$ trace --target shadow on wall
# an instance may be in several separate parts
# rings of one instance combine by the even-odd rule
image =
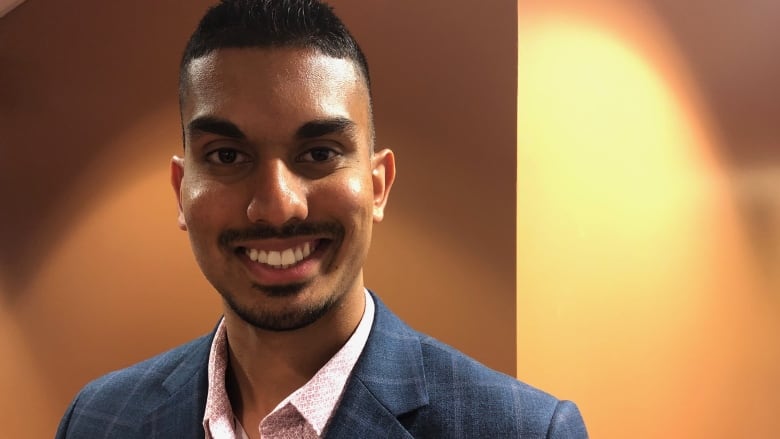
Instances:
[[[738,168],[745,166],[766,167],[770,162],[780,163],[780,82],[780,56],[780,39],[776,30],[777,21],[780,16],[780,2],[768,0],[752,0],[748,2],[719,2],[715,5],[705,1],[691,3],[672,0],[647,0],[647,7],[658,16],[675,45],[684,58],[719,131],[721,152],[729,164]]]
[[[175,102],[177,74],[181,45],[202,10],[198,7],[181,8],[179,2],[135,2],[119,8],[111,2],[84,1],[68,3],[38,0],[24,3],[0,23],[0,127],[0,202],[3,207],[0,235],[0,275],[9,301],[28,286],[48,249],[55,245],[102,190],[105,181],[124,176],[146,160],[149,154],[167,146],[141,141],[134,150],[107,150],[114,138],[142,115],[166,102]],[[90,181],[81,181],[82,176],[89,176]],[[100,161],[109,155],[109,162]],[[172,23],[170,17],[180,17]]]
[[[648,7],[657,14],[689,67],[718,131],[720,152],[730,170],[734,192],[757,263],[757,268],[776,295],[780,296],[780,123],[780,56],[780,39],[776,30],[777,21],[780,16],[780,2],[761,0],[746,2],[720,2],[715,5],[700,1],[695,14],[691,12],[693,4],[671,0],[648,0]]]
[[[768,292],[780,301],[780,157],[773,160],[764,160],[760,163],[748,164],[738,167],[734,172],[735,186],[735,195],[739,209],[744,219],[746,233],[755,257],[758,274],[766,283]]]

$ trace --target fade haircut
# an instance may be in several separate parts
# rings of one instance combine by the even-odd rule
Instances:
[[[323,54],[331,57],[351,60],[358,68],[364,78],[370,98],[370,80],[367,61],[356,41],[329,5],[317,0],[223,0],[218,4],[211,7],[202,18],[187,44],[180,64],[179,81],[179,99],[182,104],[188,84],[188,69],[191,62],[221,48],[272,48],[285,47],[314,49]]]

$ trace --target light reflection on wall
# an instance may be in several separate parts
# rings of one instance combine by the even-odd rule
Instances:
[[[778,407],[780,398],[764,390],[780,383],[777,302],[771,299],[767,278],[759,276],[750,236],[752,228],[745,223],[738,188],[742,177],[718,154],[720,140],[686,65],[652,14],[634,4],[612,2],[609,9],[590,8],[560,1],[559,5],[520,1],[518,96],[518,376],[580,404],[593,438],[638,437],[767,437],[779,427],[770,407]]]

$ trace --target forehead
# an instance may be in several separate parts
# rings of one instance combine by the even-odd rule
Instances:
[[[367,125],[371,113],[367,87],[362,75],[351,60],[331,57],[310,49],[284,48],[230,48],[216,50],[207,55],[192,61],[188,67],[182,99],[182,116],[185,127],[190,120],[204,116],[213,116],[228,119],[239,125],[256,125],[264,122],[280,125],[287,123],[294,127],[309,120],[333,117],[349,118],[359,125]]]

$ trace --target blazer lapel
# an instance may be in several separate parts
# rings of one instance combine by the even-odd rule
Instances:
[[[144,428],[146,438],[203,438],[205,434],[202,425],[205,408],[208,385],[207,365],[213,333],[202,338],[200,343],[194,344],[190,351],[183,356],[179,365],[163,382],[163,390],[167,395],[161,405],[153,411]]]
[[[345,390],[342,400],[328,427],[326,437],[331,438],[353,437],[358,438],[377,437],[400,438],[412,438],[398,418],[428,404],[428,396],[425,380],[420,342],[417,334],[402,322],[386,308],[376,296],[372,293],[376,306],[375,317],[370,336]]]

